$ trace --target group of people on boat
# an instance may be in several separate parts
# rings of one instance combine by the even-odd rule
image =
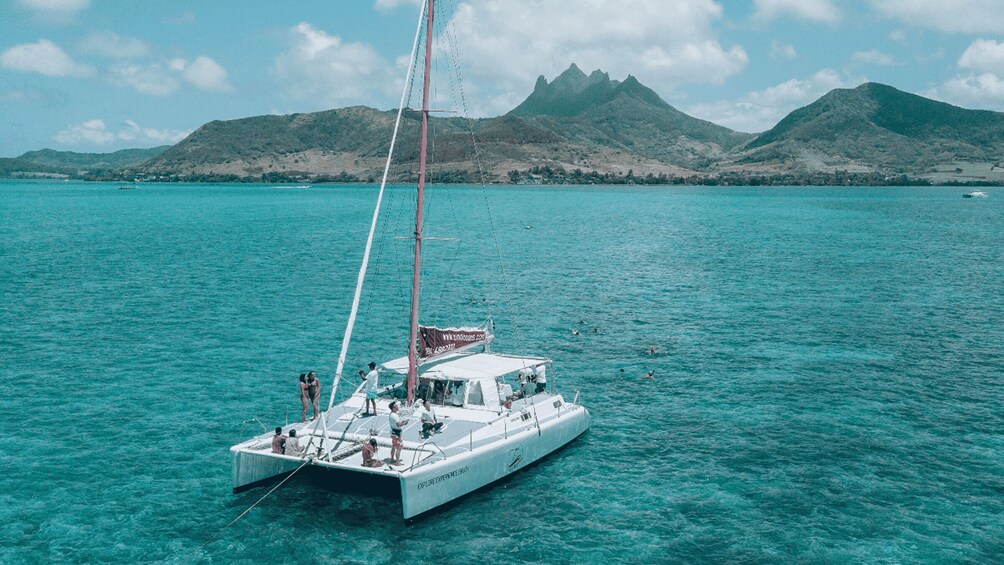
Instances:
[[[297,456],[303,455],[305,448],[301,446],[295,429],[290,429],[287,434],[283,433],[283,427],[277,426],[271,442],[271,450],[273,453]]]
[[[403,446],[403,431],[410,421],[401,414],[398,402],[394,401],[389,406],[388,420],[391,439],[390,464],[395,466],[403,464],[401,457]],[[429,400],[419,400],[418,409],[415,413],[423,426],[418,435],[423,439],[429,439],[431,435],[440,433],[444,423],[439,421]],[[384,463],[375,457],[378,447],[375,437],[371,439],[362,446],[362,465],[366,467],[379,467]]]
[[[521,396],[525,397],[540,393],[545,391],[547,382],[546,373],[546,367],[543,363],[534,367],[525,367],[517,373],[517,383],[519,386]]]

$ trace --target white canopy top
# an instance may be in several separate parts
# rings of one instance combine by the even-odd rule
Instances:
[[[477,353],[450,358],[437,362],[433,361],[419,367],[419,374],[427,377],[464,380],[492,378],[516,372],[525,367],[534,367],[540,364],[549,362],[548,358],[511,356],[489,353]],[[408,357],[402,357],[383,364],[384,369],[407,375],[408,367]]]

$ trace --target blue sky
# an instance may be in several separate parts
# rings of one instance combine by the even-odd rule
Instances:
[[[681,111],[745,132],[764,131],[792,110],[814,100],[830,90],[875,81],[965,107],[1004,110],[1004,0],[444,0],[438,9],[455,36],[468,104],[474,116],[494,116],[510,110],[529,94],[538,74],[551,79],[574,62],[587,73],[598,67],[620,81],[631,73]],[[2,0],[0,7],[0,157],[43,148],[96,152],[173,143],[208,121],[274,113],[306,112],[362,104],[387,110],[397,104],[418,15],[417,0],[274,0],[145,2],[109,0]]]

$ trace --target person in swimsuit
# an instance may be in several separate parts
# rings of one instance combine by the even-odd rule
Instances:
[[[308,386],[306,380],[306,373],[302,373],[299,377],[300,398],[302,406],[301,421],[306,423],[309,403],[309,397]]]
[[[362,451],[362,466],[369,467],[378,467],[382,466],[383,462],[375,458],[375,455],[378,449],[376,439],[371,438],[368,443],[364,444]]]
[[[317,418],[319,414],[319,402],[321,385],[319,381],[316,377],[315,372],[311,371],[307,376],[308,391],[308,395],[313,408],[313,415],[311,419]]]

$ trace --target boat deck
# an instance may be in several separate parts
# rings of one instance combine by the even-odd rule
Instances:
[[[410,408],[401,409],[400,414],[409,421],[402,429],[403,448],[401,456],[404,465],[389,466],[389,448],[391,444],[389,413],[390,399],[378,398],[376,415],[363,415],[361,397],[353,397],[329,411],[323,428],[317,420],[292,424],[284,428],[285,434],[294,429],[307,454],[315,454],[318,446],[324,446],[319,461],[323,464],[373,473],[403,473],[427,461],[431,462],[462,451],[473,449],[486,441],[477,437],[478,432],[494,423],[521,413],[535,402],[538,406],[548,403],[555,395],[545,392],[513,402],[511,408],[503,412],[477,411],[450,406],[434,406],[438,421],[444,424],[439,433],[433,434],[427,439],[421,437],[422,424],[417,410]],[[384,461],[385,466],[372,468],[362,467],[360,454],[363,444],[371,438],[376,438],[379,448],[378,457]],[[245,444],[244,448],[256,451],[270,452],[271,434],[264,434]],[[531,424],[513,424],[510,431],[514,432]],[[281,456],[290,459],[301,459],[305,456],[295,457]]]

